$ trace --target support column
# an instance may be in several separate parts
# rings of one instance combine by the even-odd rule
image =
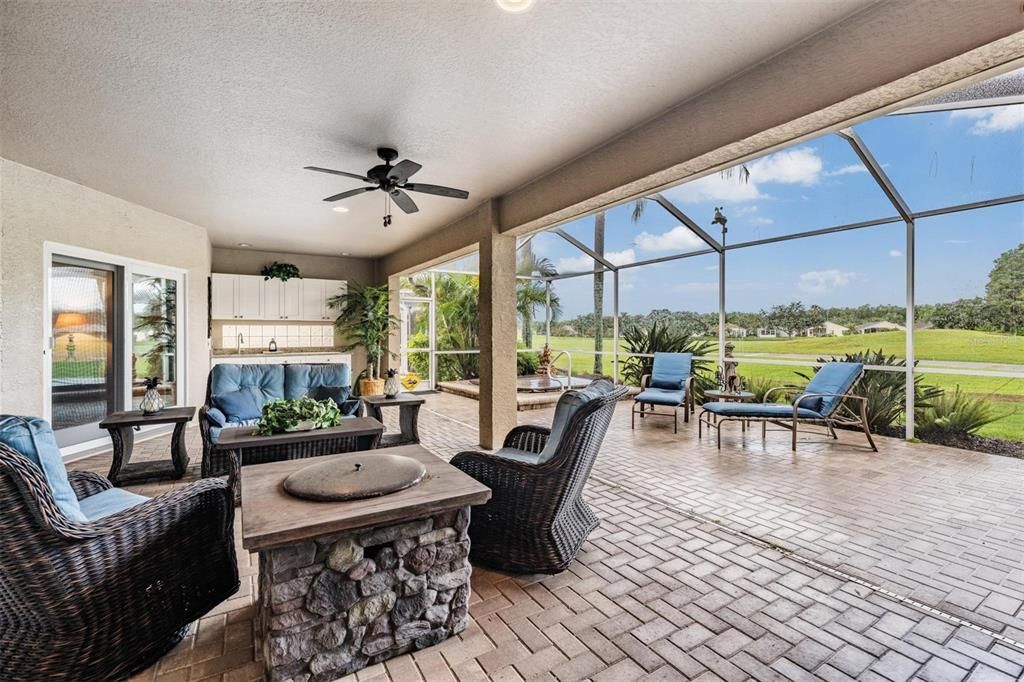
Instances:
[[[479,420],[480,445],[487,449],[500,447],[506,434],[517,424],[516,385],[517,366],[516,343],[517,336],[516,315],[516,245],[514,237],[503,235],[498,232],[497,217],[493,204],[489,213],[490,229],[480,242],[479,258],[480,264],[479,300],[480,380]]]
[[[914,374],[916,358],[915,343],[915,332],[916,316],[915,305],[916,301],[915,288],[915,249],[916,245],[915,232],[915,223],[910,219],[906,224],[906,345],[905,349],[906,361],[906,401],[905,410],[906,428],[905,439],[910,440],[915,439],[915,387]]]

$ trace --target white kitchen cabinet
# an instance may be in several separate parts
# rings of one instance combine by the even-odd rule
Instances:
[[[324,320],[334,321],[340,312],[339,310],[328,307],[327,303],[330,299],[347,291],[347,281],[324,280]]]
[[[258,276],[232,275],[214,273],[211,277],[211,318],[216,319],[234,319],[257,320],[263,319],[263,278]]]
[[[302,309],[302,319],[310,321],[333,321],[337,315],[337,311],[328,307],[328,299],[346,290],[346,282],[336,280],[304,279],[301,305]]]
[[[260,276],[234,275],[214,273],[211,277],[211,318],[221,320],[259,320],[270,321],[283,320],[317,322],[333,321],[338,312],[327,307],[328,299],[346,290],[346,281],[315,279],[291,279],[286,282],[274,279],[265,280]]]
[[[263,278],[258,276],[251,276],[239,275],[236,281],[236,311],[239,319],[250,320],[258,320],[263,319]]]
[[[211,277],[211,310],[210,314],[212,319],[237,319],[237,314],[235,310],[235,281],[238,276],[213,273]]]

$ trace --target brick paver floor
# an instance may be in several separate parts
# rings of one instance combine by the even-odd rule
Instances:
[[[864,450],[855,434],[842,433],[837,444],[807,436],[794,457],[784,433],[771,434],[763,446],[758,432],[726,431],[721,452],[710,441],[698,442],[694,424],[673,435],[669,420],[649,421],[631,432],[628,403],[621,403],[585,495],[603,521],[569,570],[556,576],[510,576],[479,568],[474,571],[470,628],[436,647],[363,670],[351,680],[669,680],[673,679],[726,680],[1015,680],[1024,675],[1023,611],[1024,461],[881,438],[879,454]],[[138,680],[260,680],[263,667],[254,657],[252,622],[255,558],[240,550],[241,591],[201,620],[193,634]],[[425,446],[444,458],[476,444],[476,402],[444,394],[430,396],[419,427]],[[137,486],[133,490],[155,496],[198,476],[199,431],[190,428],[189,441],[193,461],[184,481]],[[138,445],[139,458],[157,456],[168,446],[163,438]],[[72,466],[105,472],[110,454],[100,454]],[[520,421],[547,424],[551,409],[520,413]]]

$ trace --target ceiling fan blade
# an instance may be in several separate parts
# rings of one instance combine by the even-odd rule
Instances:
[[[469,195],[467,191],[448,187],[419,183],[408,183],[403,185],[402,189],[452,198],[467,199]]]
[[[373,191],[377,189],[377,187],[364,187],[351,190],[349,190],[323,199],[324,202],[332,202],[358,195],[369,191]]]
[[[389,170],[387,177],[390,179],[396,180],[400,183],[406,180],[421,169],[421,165],[413,161],[407,159],[401,161]]]
[[[418,212],[418,207],[409,195],[399,189],[395,189],[390,193],[395,204],[399,206],[406,214]]]
[[[307,166],[303,169],[324,173],[347,177],[367,182],[372,182],[369,178],[356,174],[335,170],[312,166]]]

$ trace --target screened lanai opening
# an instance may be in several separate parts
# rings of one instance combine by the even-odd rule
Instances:
[[[1024,72],[1016,72],[933,101],[782,148],[639,199],[518,239],[517,309],[520,392],[528,392],[537,377],[551,377],[543,388],[556,392],[602,375],[636,387],[656,350],[681,350],[695,353],[699,387],[714,388],[716,370],[727,352],[737,360],[744,386],[760,399],[771,386],[803,386],[823,362],[833,359],[863,361],[868,371],[856,390],[869,398],[869,418],[873,432],[1003,453],[1020,453],[1024,431]],[[476,257],[472,256],[403,279],[403,366],[421,374],[431,386],[454,390],[476,379]]]

